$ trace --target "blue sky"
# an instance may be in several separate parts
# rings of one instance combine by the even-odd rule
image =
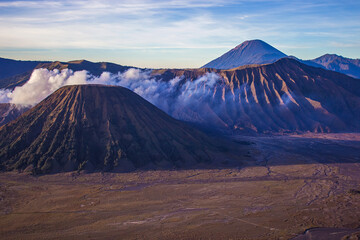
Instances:
[[[87,1],[79,0],[45,1],[36,0],[14,1],[0,0],[0,56],[17,59],[36,60],[58,60],[65,61],[77,59],[87,59],[93,61],[109,61],[125,65],[154,68],[169,67],[183,68],[200,67],[246,40],[253,39],[261,39],[289,55],[293,55],[305,59],[315,58],[326,53],[334,53],[353,58],[360,58],[360,0],[341,0],[315,1],[301,0],[255,0],[251,1],[193,0],[172,0],[168,1],[156,0],[118,0]]]

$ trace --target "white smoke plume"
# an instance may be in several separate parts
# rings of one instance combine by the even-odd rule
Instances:
[[[12,92],[7,95],[10,99],[10,103],[18,104],[23,105],[34,105],[39,102],[46,97],[59,88],[66,85],[79,84],[85,84],[87,79],[87,71],[82,71],[74,72],[68,69],[65,69],[61,71],[57,70],[57,69],[50,71],[46,69],[37,69],[33,71],[33,72],[28,82],[26,82],[23,86],[17,87]]]
[[[182,87],[181,95],[179,96],[178,101],[179,101],[186,104],[190,99],[194,98],[206,96],[212,92],[210,91],[216,82],[220,80],[220,76],[212,72],[211,73],[207,73],[199,78],[192,82],[191,81],[187,81]]]
[[[211,89],[221,77],[215,73],[207,73],[194,81],[186,80],[183,76],[175,78],[169,81],[165,81],[157,78],[151,75],[151,70],[143,70],[131,68],[122,73],[114,74],[107,72],[103,72],[99,77],[91,75],[86,70],[73,72],[72,70],[66,69],[60,71],[56,69],[55,70],[39,69],[34,70],[28,82],[21,86],[17,87],[12,91],[5,89],[0,89],[0,102],[9,102],[14,104],[31,106],[36,104],[61,87],[66,85],[83,84],[96,84],[113,85],[125,87],[135,92],[156,106],[168,113],[180,105],[183,107],[190,103],[189,98],[195,98],[200,94],[203,96],[207,94],[211,94]]]

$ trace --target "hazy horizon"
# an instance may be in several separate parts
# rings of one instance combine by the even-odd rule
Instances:
[[[305,59],[312,59],[327,53],[340,55],[351,58],[360,58],[360,2],[349,0],[340,2],[336,1],[293,1],[289,2],[281,0],[229,1],[214,0],[210,1],[195,0],[175,1],[155,1],[151,0],[125,1],[67,1],[53,1],[31,0],[29,1],[0,1],[0,16],[2,23],[0,27],[0,57],[22,60],[31,60],[66,61],[84,59],[97,62],[104,61],[137,67],[158,68],[197,68],[218,57],[246,40],[261,39],[286,54]]]

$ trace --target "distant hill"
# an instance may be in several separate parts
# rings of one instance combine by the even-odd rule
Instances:
[[[203,133],[169,116],[130,90],[120,87],[93,85],[80,85],[63,87],[15,120],[0,128],[0,169],[5,170],[31,170],[36,173],[47,173],[79,170],[96,171],[129,171],[140,168],[149,168],[153,169],[192,168],[202,164],[208,166],[215,163],[216,157],[230,145],[222,145],[219,139],[215,140]],[[238,156],[231,159],[239,159]]]
[[[12,88],[13,83],[14,84],[21,85],[25,83],[29,78],[32,72],[36,67],[39,64],[43,62],[37,61],[22,61],[3,58],[0,58],[0,88]]]
[[[251,41],[246,41],[221,56],[210,62],[204,65],[202,68],[229,69],[230,69],[246,65],[257,64],[263,64],[272,63],[282,58],[287,56],[283,53],[265,42],[261,40],[249,40]]]
[[[346,74],[355,78],[356,78],[360,79],[360,59],[353,59],[347,58],[334,54],[326,54],[322,56],[312,60],[308,60],[304,62],[308,64],[314,63],[326,69]]]
[[[104,71],[114,73],[122,72],[130,68],[129,66],[124,66],[112,63],[106,62],[96,62],[96,63],[85,60],[75,60],[77,61],[61,62],[57,61],[55,62],[47,63],[43,63],[38,65],[37,68],[46,68],[50,70],[57,69],[61,70],[67,68],[76,71],[86,70],[87,71],[93,75],[97,76],[101,75]]]
[[[15,75],[21,74],[34,69],[39,63],[42,63],[39,61],[24,61],[8,59],[4,58],[0,58],[0,79],[11,77]]]
[[[105,71],[113,73],[123,72],[131,67],[105,62],[98,62],[96,63],[84,60],[80,60],[67,62],[61,62],[57,61],[53,62],[27,61],[20,61],[8,59],[4,59],[0,58],[0,88],[7,88],[12,89],[16,87],[25,84],[29,79],[34,69],[41,68],[46,68],[50,70],[57,69],[61,70],[66,68],[70,69],[74,71],[78,71],[85,70],[96,76],[102,75],[100,74]]]

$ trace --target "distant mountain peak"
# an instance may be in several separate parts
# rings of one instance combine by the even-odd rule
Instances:
[[[320,57],[330,57],[328,56],[335,57],[343,57],[341,56],[336,54],[332,54],[326,53],[328,54],[324,54],[324,55]]]
[[[316,64],[326,69],[343,73],[355,78],[360,78],[360,59],[353,59],[344,57],[340,55],[334,54],[326,54],[312,60],[308,60],[304,62],[310,65]]]
[[[267,43],[258,39],[254,40],[248,40],[238,45],[234,48],[229,51],[218,58],[206,64],[201,68],[230,69],[246,65],[255,64],[261,64],[272,63],[282,58],[288,56]]]
[[[325,54],[321,56],[314,59],[314,60],[319,59],[324,59],[322,60],[327,59],[337,59],[337,58],[341,59],[345,59],[344,57],[336,54],[332,54],[326,53],[328,54]]]
[[[247,40],[242,43],[238,45],[233,49],[237,49],[242,48],[252,45],[256,45],[259,46],[263,45],[267,46],[265,45],[272,47],[272,46],[263,41],[259,39],[255,39],[253,40]]]

